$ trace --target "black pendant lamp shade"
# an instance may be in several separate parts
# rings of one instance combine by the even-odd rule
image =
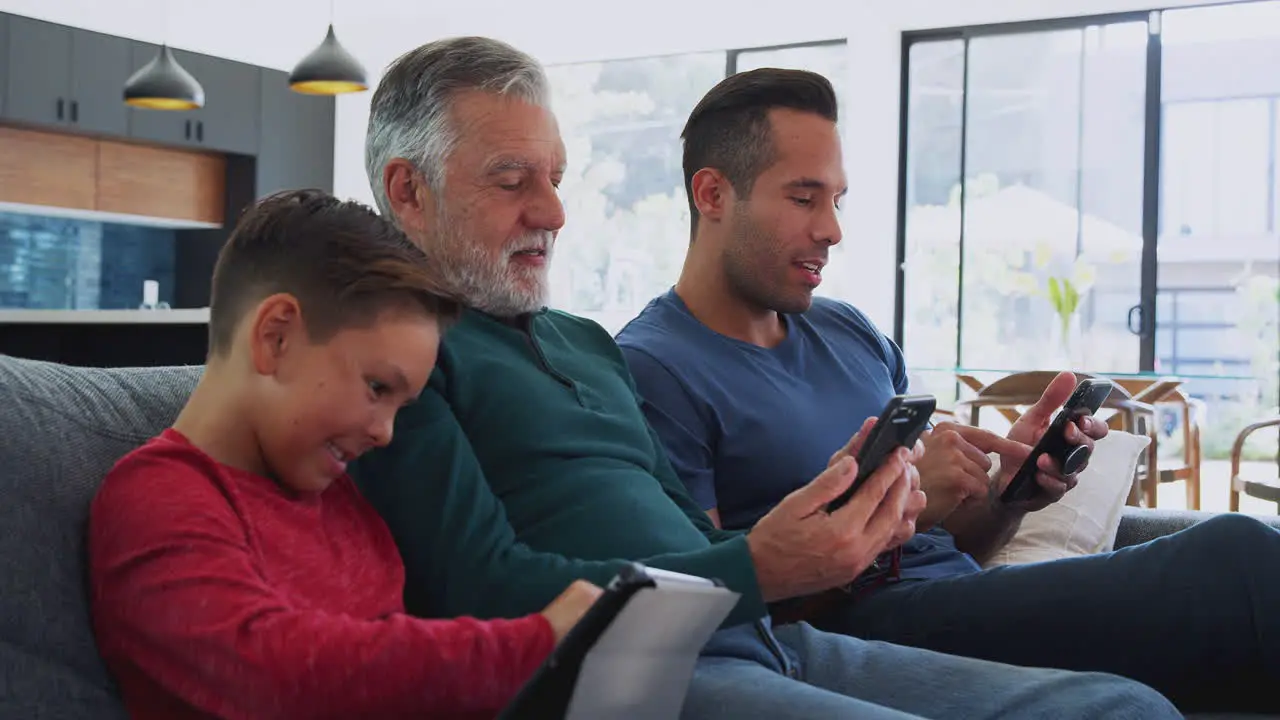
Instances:
[[[304,94],[325,95],[364,91],[368,89],[366,71],[359,61],[342,47],[336,37],[331,23],[325,38],[322,43],[300,61],[293,70],[289,79],[291,89]]]
[[[205,100],[204,90],[197,80],[179,64],[168,46],[163,44],[156,56],[131,76],[124,86],[124,100],[126,104],[136,107],[163,110],[189,110],[203,107]]]

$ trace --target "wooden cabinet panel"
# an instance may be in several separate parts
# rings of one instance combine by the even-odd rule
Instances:
[[[98,144],[94,139],[70,135],[0,127],[0,156],[5,158],[0,165],[0,201],[15,203],[82,209],[94,209],[97,180]]]
[[[222,225],[226,204],[227,160],[221,154],[146,146],[58,133],[0,126],[0,202],[114,213]]]
[[[216,154],[152,147],[102,140],[99,144],[99,159],[96,209],[101,211],[222,224],[224,212],[226,158]]]

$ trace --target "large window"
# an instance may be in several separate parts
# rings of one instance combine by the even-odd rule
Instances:
[[[1280,75],[1272,70],[1280,63],[1280,2],[1257,2],[1169,11],[1161,13],[1162,101],[1159,230],[1156,245],[1158,266],[1155,369],[1193,378],[1188,386],[1208,403],[1205,443],[1209,457],[1225,455],[1239,428],[1275,411],[1280,370],[1277,263],[1280,258],[1280,220],[1277,216],[1277,101],[1280,97]],[[1276,457],[1276,435],[1260,432],[1253,437],[1248,457]]]
[[[570,169],[560,189],[568,220],[559,238],[552,268],[552,305],[597,321],[613,333],[641,311],[648,301],[670,288],[678,278],[689,239],[689,211],[683,185],[680,133],[690,111],[706,92],[730,72],[766,66],[803,68],[823,73],[838,85],[847,70],[843,42],[781,48],[701,53],[548,67],[555,109],[566,144]],[[840,296],[840,273],[830,273],[822,291]]]
[[[1084,365],[1103,371],[1138,369],[1139,339],[1127,331],[1128,310],[1139,302],[1142,216],[1143,129],[1146,23],[1113,23],[1069,29],[921,42],[910,46],[906,213],[904,230],[905,292],[902,333],[913,365],[922,368],[921,385],[943,396],[954,394],[954,368],[1030,370],[1043,364]]]
[[[903,303],[898,331],[918,388],[954,398],[957,371],[1073,368],[1098,373],[1159,372],[1183,376],[1188,390],[1207,404],[1205,453],[1221,456],[1244,422],[1276,411],[1280,358],[1280,178],[1280,2],[1267,1],[908,35],[905,45],[906,72],[901,243]]]
[[[568,220],[559,237],[552,269],[552,305],[598,321],[611,332],[616,332],[652,298],[668,289],[677,280],[689,237],[689,215],[683,189],[679,135],[687,116],[702,95],[725,76],[725,52],[696,54],[549,67],[555,107],[567,148],[568,172],[560,188]]]

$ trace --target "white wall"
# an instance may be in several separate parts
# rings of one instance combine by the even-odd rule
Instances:
[[[384,66],[402,52],[436,38],[461,34],[484,34],[512,42],[547,64],[789,43],[848,37],[851,74],[839,87],[849,102],[846,155],[856,169],[846,212],[846,242],[858,243],[864,254],[855,271],[865,277],[857,301],[883,328],[891,327],[893,304],[901,32],[910,30],[1094,14],[1200,4],[1199,0],[815,0],[800,12],[741,9],[750,5],[731,0],[652,0],[628,3],[593,0],[442,0],[436,3],[407,0],[338,0],[337,29],[340,40],[365,63],[375,81]],[[313,0],[0,0],[0,10],[153,42],[166,40],[174,46],[286,70],[321,39],[327,20],[327,3]],[[370,93],[339,97],[335,146],[335,191],[341,195],[372,201],[362,168],[362,148]]]

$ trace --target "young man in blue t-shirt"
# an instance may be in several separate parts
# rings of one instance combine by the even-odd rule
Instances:
[[[683,272],[674,289],[655,299],[617,336],[642,396],[645,412],[692,496],[723,529],[748,529],[779,501],[821,470],[867,418],[877,416],[890,396],[908,391],[903,355],[861,312],[846,304],[814,296],[831,247],[842,240],[836,211],[846,188],[832,91],[810,73],[766,69],[732,76],[713,89],[692,113],[684,130],[684,174],[693,227]],[[1250,681],[1280,678],[1280,574],[1280,533],[1243,516],[1224,516],[1147,545],[1106,555],[985,571],[977,564],[1011,539],[1024,516],[1057,501],[1076,484],[1048,458],[1041,459],[1040,494],[1035,501],[1005,505],[995,499],[1073,389],[1074,375],[1064,372],[1004,438],[974,427],[940,424],[927,434],[919,472],[928,503],[896,564],[834,601],[808,617],[823,629],[1014,664],[1116,672],[1148,683],[1184,706],[1280,708],[1279,696]],[[1065,430],[1072,444],[1088,444],[1106,435],[1106,424],[1087,417]],[[996,471],[988,454],[1000,456]]]

